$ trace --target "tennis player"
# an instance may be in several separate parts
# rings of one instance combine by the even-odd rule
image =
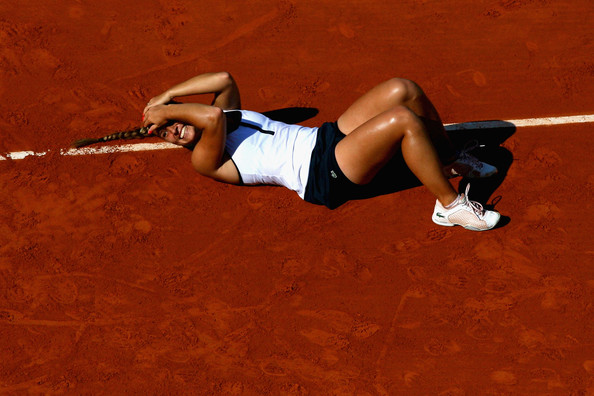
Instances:
[[[468,196],[469,184],[464,194],[458,194],[449,182],[448,177],[458,175],[477,178],[488,177],[496,173],[496,168],[480,161],[468,153],[456,153],[445,131],[437,111],[420,87],[410,80],[394,78],[377,85],[358,99],[334,122],[328,122],[314,128],[274,121],[259,113],[241,109],[240,93],[233,77],[227,72],[201,74],[174,86],[151,99],[143,110],[143,122],[149,133],[160,137],[166,141],[192,149],[191,160],[194,169],[201,174],[219,181],[234,184],[268,184],[281,185],[295,191],[305,201],[326,206],[333,209],[352,198],[369,184],[383,167],[395,156],[401,156],[410,170],[436,198],[432,219],[437,224],[444,226],[459,226],[476,231],[490,230],[498,223],[500,216],[496,211],[485,210],[480,203],[470,200]],[[215,94],[211,105],[172,102],[175,98],[200,94]]]

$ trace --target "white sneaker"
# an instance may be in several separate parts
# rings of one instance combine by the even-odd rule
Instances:
[[[479,202],[468,200],[468,193],[470,185],[468,184],[464,194],[459,195],[457,199],[450,208],[445,208],[437,199],[432,218],[433,222],[439,225],[446,226],[452,226],[459,225],[467,229],[475,231],[482,231],[492,229],[498,222],[500,218],[500,214],[495,211],[485,210]]]
[[[458,153],[458,158],[452,163],[444,167],[444,173],[447,177],[460,176],[471,178],[486,178],[495,175],[498,171],[496,167],[481,161],[468,153],[478,147],[478,143],[475,139],[466,144],[465,148]]]

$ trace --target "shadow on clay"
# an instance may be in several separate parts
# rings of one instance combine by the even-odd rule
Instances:
[[[280,121],[289,124],[298,124],[314,117],[318,114],[319,110],[315,108],[299,107],[292,107],[263,112],[262,114],[271,119],[276,121]]]
[[[513,161],[513,154],[507,149],[500,145],[516,132],[516,126],[511,123],[503,121],[497,121],[501,125],[496,128],[451,132],[450,136],[456,147],[460,147],[460,144],[464,145],[466,141],[473,140],[478,141],[480,147],[472,151],[472,154],[481,160],[497,167],[498,173],[491,177],[483,179],[473,179],[463,178],[459,184],[458,191],[463,192],[468,184],[471,183],[471,191],[470,195],[472,199],[484,204],[487,209],[494,210],[503,197],[498,195],[493,197],[495,192],[503,182]],[[507,225],[510,221],[509,217],[502,216],[497,228]]]

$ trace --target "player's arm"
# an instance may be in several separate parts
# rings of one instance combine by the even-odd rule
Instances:
[[[194,126],[200,137],[193,150],[191,159],[194,169],[202,175],[224,182],[238,184],[240,180],[237,170],[231,161],[224,157],[226,136],[226,118],[222,108],[194,103],[181,104],[159,105],[149,110],[145,119],[145,126],[150,126],[149,132],[153,132],[170,121],[176,121]]]
[[[212,105],[225,110],[237,109],[241,108],[240,96],[237,84],[229,72],[217,72],[215,73],[207,73],[201,74],[174,86],[159,95],[156,96],[149,101],[143,112],[144,114],[149,107],[168,103],[178,97],[213,93],[214,97]]]

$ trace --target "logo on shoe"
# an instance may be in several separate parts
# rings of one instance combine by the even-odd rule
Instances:
[[[445,216],[438,212],[436,214],[437,217],[441,218],[445,218]]]

